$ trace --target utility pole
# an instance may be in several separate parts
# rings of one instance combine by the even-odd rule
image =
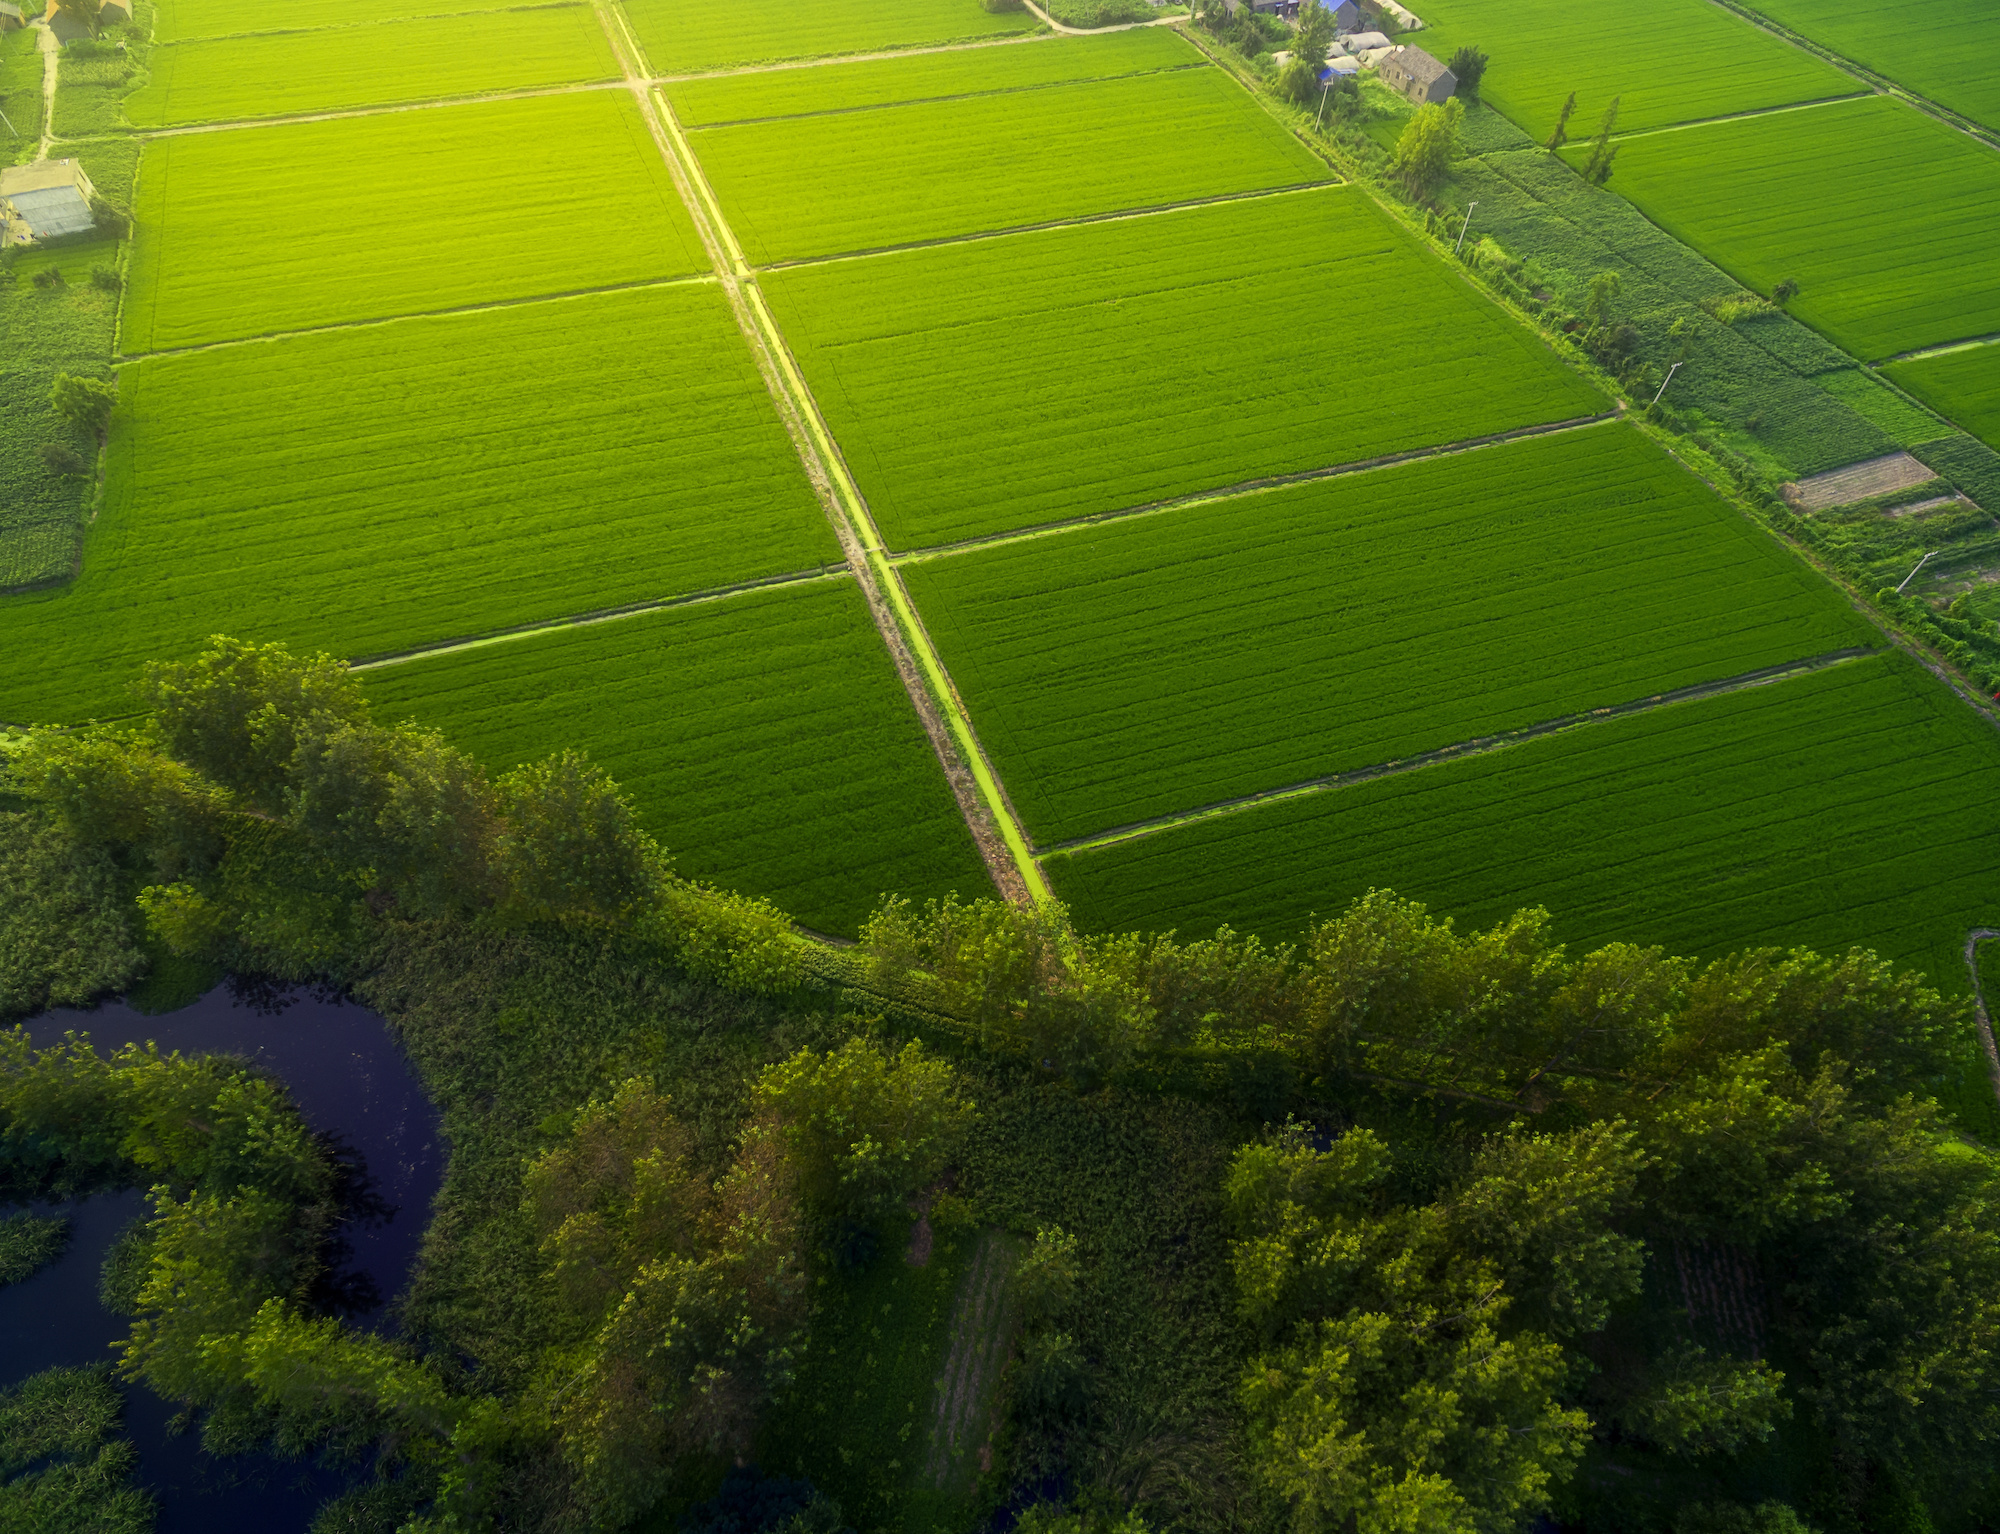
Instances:
[[[1674,375],[1682,364],[1681,362],[1675,362],[1670,368],[1669,372],[1656,394],[1651,404],[1657,404],[1664,393],[1665,389],[1671,382]]]
[[[1932,558],[1942,551],[1930,551],[1922,556],[1917,564],[1896,589],[1896,594],[1901,594],[1908,585],[1928,562]]]
[[[1458,255],[1462,247],[1463,241],[1468,230],[1472,212],[1477,206],[1477,201],[1475,200],[1469,203],[1461,229],[1460,234],[1454,248],[1454,257]]]
[[[1322,103],[1316,123],[1316,132],[1323,131],[1323,120],[1332,81],[1330,77],[1322,88]]]

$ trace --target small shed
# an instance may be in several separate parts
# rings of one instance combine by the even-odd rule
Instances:
[[[23,12],[18,6],[10,3],[0,3],[0,33],[10,32],[19,29],[25,24]]]
[[[133,11],[130,0],[103,0],[99,20],[100,28],[116,25],[125,25],[133,22]]]
[[[1381,79],[1408,99],[1419,104],[1442,103],[1455,93],[1457,82],[1455,75],[1444,65],[1421,48],[1404,45],[1382,59],[1378,67]]]
[[[11,244],[46,241],[53,238],[87,232],[95,226],[90,203],[96,191],[77,159],[64,159],[11,167],[0,171],[0,226],[4,226],[4,243]]]
[[[1335,81],[1356,78],[1361,70],[1361,63],[1353,57],[1339,56],[1329,58],[1326,69],[1322,74],[1322,80]]]
[[[1356,33],[1342,34],[1338,40],[1349,51],[1358,55],[1371,50],[1391,48],[1393,45],[1387,36],[1377,31],[1366,31]]]
[[[1331,8],[1337,33],[1351,31],[1360,24],[1361,14],[1355,0],[1339,0]]]

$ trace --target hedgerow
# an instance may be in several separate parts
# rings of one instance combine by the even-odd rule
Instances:
[[[711,128],[690,133],[690,141],[752,264],[843,253],[1330,179],[1327,168],[1219,70],[1198,68],[781,121]],[[1035,174],[1015,174],[1016,144],[1030,139],[1037,145]],[[1200,154],[1187,154],[1183,134],[1203,143]],[[812,163],[814,175],[801,181],[799,164]]]
[[[109,454],[110,489],[79,581],[62,594],[0,604],[0,634],[46,664],[10,670],[0,686],[0,717],[57,721],[118,713],[138,659],[226,627],[363,657],[837,562],[840,552],[719,291],[689,285],[360,328],[126,365]],[[551,393],[520,367],[522,356],[559,352],[565,358],[566,386]],[[633,347],[636,331],[651,332],[662,344]]]
[[[631,792],[642,824],[668,843],[680,874],[774,900],[814,930],[852,935],[884,891],[908,891],[926,899],[956,889],[969,898],[992,887],[954,799],[855,586],[843,584],[760,594],[560,632],[363,673],[366,691],[383,715],[439,727],[495,772],[569,744],[584,749]]]
[[[1358,189],[1332,188],[769,274],[762,283],[891,547],[924,546],[1547,421],[1596,414],[1603,400],[1522,329],[1413,248]],[[996,263],[1036,273],[1033,284],[994,283]]]
[[[129,353],[685,275],[707,269],[707,258],[628,92],[590,91],[427,110],[417,137],[402,114],[281,125],[253,132],[191,135],[151,141],[135,207],[136,233],[120,345]],[[517,239],[523,209],[557,181],[564,187],[564,212],[529,241]]]
[[[339,28],[192,41],[156,48],[150,59],[150,78],[124,101],[125,121],[140,128],[284,115],[615,78],[618,68],[592,6],[573,4],[417,19],[372,27],[360,35]]]
[[[905,578],[1028,827],[1047,844],[1661,693],[1874,641],[1875,631],[1814,575],[1629,427],[1614,424],[906,565]]]

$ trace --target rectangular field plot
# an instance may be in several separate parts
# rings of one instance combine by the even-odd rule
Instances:
[[[1492,56],[1479,93],[1539,140],[1547,139],[1570,92],[1578,99],[1568,132],[1577,141],[1595,134],[1612,97],[1620,98],[1618,129],[1629,132],[1855,93],[1866,88],[1860,80],[1706,0],[1608,0],[1583,7],[1560,0],[1438,0],[1422,13],[1430,29],[1410,39],[1443,61],[1460,45],[1479,46]]]
[[[1883,373],[1969,433],[2000,449],[2000,345],[1985,344],[1887,366]],[[2000,505],[1986,508],[2000,513]]]
[[[328,325],[676,277],[707,269],[706,256],[629,92],[591,91],[152,140],[145,153],[120,346],[128,354]]]
[[[525,9],[520,0],[286,0],[282,8],[246,6],[238,0],[157,0],[155,40],[162,43],[266,32],[291,32],[425,16]]]
[[[161,46],[151,54],[149,81],[125,100],[126,117],[137,127],[157,127],[429,100],[486,92],[615,79],[619,70],[595,11],[585,4],[447,16],[299,33],[262,34]]]
[[[904,566],[905,578],[1018,812],[1045,845],[1815,655],[1871,644],[1879,636],[1840,597],[1635,431],[1611,425],[1014,542]]]
[[[1635,138],[1622,145],[1612,184],[1671,233],[1693,245],[1756,291],[1767,294],[1783,279],[1800,284],[1790,310],[1866,360],[2000,330],[2000,153],[1888,96]]]
[[[368,690],[384,713],[433,724],[495,771],[567,747],[580,747],[622,784],[683,875],[770,898],[813,929],[851,936],[886,891],[926,899],[955,890],[967,899],[992,894],[992,886],[927,738],[853,581],[845,579],[769,591],[541,635],[365,672]]]
[[[678,120],[691,127],[949,98],[1202,65],[1205,57],[1171,28],[1139,28],[1089,37],[1052,36],[1009,45],[952,50],[793,69],[683,79],[664,87]]]
[[[1751,0],[1751,8],[1792,30],[1944,106],[1991,127],[2000,127],[2000,15],[1987,0],[1920,0],[1892,9],[1864,0]]]
[[[762,283],[891,547],[912,548],[1141,504],[1178,495],[1601,411],[1605,401],[1533,337],[1410,240],[1357,188],[1331,188],[767,274]]]
[[[1034,31],[1040,25],[1026,9],[996,14],[987,12],[978,0],[788,0],[748,0],[722,7],[705,0],[623,0],[623,9],[656,74],[709,70],[736,64],[832,56],[981,39]]]
[[[337,331],[128,364],[113,432],[107,506],[85,541],[83,574],[63,591],[0,601],[0,719],[61,721],[117,711],[141,661],[182,652],[215,631],[359,657],[837,563],[842,558],[719,289],[701,283]]]
[[[1333,174],[1230,77],[1213,67],[690,132],[689,139],[750,262],[757,264],[845,253],[1249,191],[1327,181]]]
[[[1955,992],[1966,989],[1959,949],[1972,926],[1991,926],[2000,873],[2000,738],[1913,662],[1894,652],[1794,680],[1579,728],[1489,755],[1245,811],[1048,863],[1051,880],[1088,928],[1175,928],[1203,934],[1222,922],[1277,938],[1295,938],[1310,914],[1333,915],[1371,887],[1392,888],[1468,925],[1489,924],[1519,906],[1546,905],[1574,952],[1621,939],[1704,956],[1759,945],[1805,945],[1829,952],[1860,944],[1927,970],[1933,981]]]

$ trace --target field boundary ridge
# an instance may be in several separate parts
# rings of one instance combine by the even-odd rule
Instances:
[[[1140,838],[1185,825],[1270,804],[1485,755],[1567,730],[1790,680],[1884,652],[1874,646],[1861,646],[1777,664],[1722,679],[1698,683],[1622,703],[1577,712],[1489,736],[1478,737],[1408,757],[1307,780],[1039,847],[1036,855],[1084,852]]]
[[[868,605],[868,609],[997,890],[1015,903],[1041,903],[1053,898],[1025,834],[894,568],[890,564],[869,509],[751,271],[663,90],[650,79],[647,57],[612,0],[593,0],[645,120],[708,253],[744,337]]]
[[[377,653],[348,661],[352,671],[367,671],[539,636],[545,634],[621,620],[684,607],[707,604],[754,592],[840,580],[853,574],[844,562],[811,570],[801,570],[612,607],[434,642],[400,651]]]
[[[901,253],[1009,238],[1067,228],[1168,215],[1210,206],[1302,194],[1350,184],[1336,173],[1325,179],[1091,214],[817,256],[792,258],[747,268],[752,275],[897,255]]]
[[[347,321],[132,353],[114,351],[113,362],[119,366],[253,345],[270,344],[300,337],[383,327],[423,320],[457,317],[551,303],[587,300],[606,295],[689,286],[717,286],[718,278],[712,273],[697,273],[673,278],[653,279],[511,299],[493,300],[403,314]]]
[[[1643,128],[1613,135],[1613,143],[1619,143],[1722,124],[1822,108],[1870,99],[1885,93],[1861,81],[1865,88],[1841,95],[1680,121],[1651,128]]]
[[[610,78],[425,99],[416,101],[386,103],[271,116],[221,120],[153,128],[131,128],[119,136],[142,140],[261,129],[456,107],[628,88],[622,79]]]
[[[1529,425],[1478,437],[1410,449],[1366,459],[1241,482],[1166,499],[951,542],[892,553],[890,562],[899,567],[1052,536],[1110,523],[1193,509],[1325,480],[1341,478],[1476,451],[1540,437],[1590,429],[1622,419],[1620,412],[1613,410],[1590,416]]]

